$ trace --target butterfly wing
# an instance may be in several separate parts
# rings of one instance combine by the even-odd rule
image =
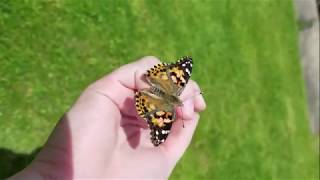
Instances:
[[[167,94],[175,95],[179,96],[182,92],[191,76],[192,70],[192,66],[193,62],[191,57],[183,57],[178,61],[174,63],[168,64],[164,63],[156,65],[152,68],[147,71],[146,77],[150,84],[164,92],[169,93]]]
[[[151,140],[154,145],[157,146],[164,142],[170,132],[171,127],[173,122],[175,119],[175,114],[174,107],[171,105],[166,103],[159,97],[147,91],[138,91],[136,94],[135,98],[136,102],[136,108],[138,113],[140,117],[144,118],[147,122],[151,131]]]
[[[155,65],[153,68],[152,68],[148,70],[147,69],[146,78],[150,85],[162,91],[163,92],[171,92],[174,90],[172,82],[169,77],[168,74],[168,72],[169,64],[163,63]]]

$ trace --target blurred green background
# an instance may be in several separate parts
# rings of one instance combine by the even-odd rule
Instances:
[[[297,40],[297,25],[291,0],[254,0],[162,1],[148,0],[122,1],[102,1],[50,0],[46,1],[28,0],[0,0],[0,178],[6,177],[18,171],[31,161],[35,153],[43,144],[61,116],[72,104],[87,85],[118,67],[146,55],[153,55],[170,62],[184,55],[191,55],[194,59],[193,79],[199,83],[203,91],[207,104],[207,110],[203,113],[197,130],[191,145],[173,172],[171,179],[319,179],[319,161],[318,137],[313,136],[309,129],[304,86],[299,59]]]

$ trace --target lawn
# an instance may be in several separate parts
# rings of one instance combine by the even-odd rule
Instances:
[[[229,0],[185,1],[145,1],[141,0],[129,1],[101,1],[51,0],[46,2],[27,0],[0,0],[0,177],[6,177],[19,170],[31,160],[35,153],[44,143],[60,117],[72,104],[87,85],[118,67],[146,55],[154,55],[166,61],[171,61],[184,55],[191,55],[194,59],[193,79],[199,83],[203,91],[207,104],[207,109],[201,116],[200,122],[191,145],[173,172],[171,179],[319,179],[319,152],[317,148],[319,139],[313,136],[309,131],[304,84],[299,59],[297,40],[297,27],[291,0],[245,0],[237,1]]]

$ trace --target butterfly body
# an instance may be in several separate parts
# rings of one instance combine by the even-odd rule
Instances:
[[[175,63],[170,64],[162,63],[154,66],[153,68],[149,69],[145,75],[147,81],[150,85],[150,88],[142,90],[137,92],[135,97],[136,101],[136,108],[139,116],[146,120],[151,130],[151,142],[156,146],[164,142],[168,135],[170,131],[172,124],[176,118],[175,112],[175,108],[183,105],[183,104],[179,97],[186,85],[191,75],[192,69],[192,61],[191,57],[184,57]]]
[[[164,92],[162,90],[152,87],[149,90],[151,93],[157,96],[162,99],[163,99],[164,103],[171,104],[175,106],[181,106],[183,105],[181,100],[178,97],[178,96]]]

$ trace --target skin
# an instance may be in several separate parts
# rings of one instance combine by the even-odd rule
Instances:
[[[90,85],[81,95],[72,107],[61,119],[53,131],[45,145],[30,165],[9,179],[78,179],[95,178],[112,179],[131,178],[146,179],[150,178],[155,179],[165,179],[169,177],[176,164],[187,148],[191,140],[199,119],[199,113],[205,109],[205,103],[198,86],[194,81],[190,80],[180,97],[183,103],[182,107],[177,108],[177,119],[174,123],[170,134],[165,142],[158,147],[154,147],[150,141],[150,132],[145,121],[138,117],[134,104],[134,90],[147,88],[150,86],[140,78],[151,67],[160,62],[157,58],[149,56],[137,61],[123,66]],[[182,119],[185,127],[182,129]]]

